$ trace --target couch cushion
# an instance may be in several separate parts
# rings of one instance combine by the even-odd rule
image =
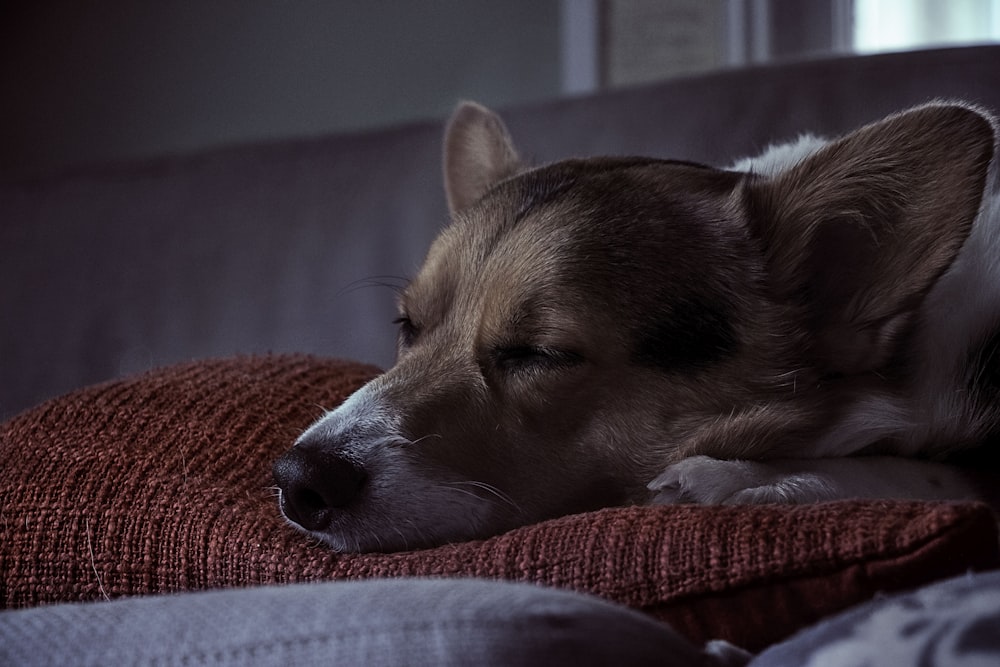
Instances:
[[[337,579],[412,576],[469,576],[532,582],[593,593],[661,617],[696,642],[720,637],[751,649],[768,645],[821,617],[871,597],[875,592],[901,589],[1000,562],[994,516],[984,505],[898,502],[845,502],[796,507],[636,507],[608,509],[527,526],[490,539],[397,554],[336,554],[286,526],[277,509],[270,474],[271,463],[309,423],[378,372],[373,366],[301,356],[266,356],[193,362],[83,389],[26,411],[0,427],[4,473],[0,481],[0,605],[11,607],[201,589]]]
[[[1000,571],[962,576],[905,594],[879,598],[824,621],[765,651],[751,663],[751,667],[810,667],[824,665],[863,665],[867,667],[895,667],[911,665],[936,665],[950,667],[1000,665]]]
[[[237,590],[199,592],[81,604],[64,604],[0,612],[0,665],[169,665],[190,667],[324,665],[436,667],[506,665],[550,667],[554,665],[616,665],[662,667],[668,656],[671,667],[732,667],[746,663],[748,655],[715,641],[701,650],[650,617],[592,596],[525,584],[467,579],[430,579],[408,578],[259,587]]]

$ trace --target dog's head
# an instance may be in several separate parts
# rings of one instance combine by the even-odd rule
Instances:
[[[897,115],[826,144],[770,175],[715,169],[690,163],[639,158],[574,159],[537,168],[522,165],[500,119],[482,107],[466,103],[453,115],[445,139],[445,181],[452,218],[400,300],[399,359],[394,366],[313,425],[275,466],[283,511],[296,524],[339,550],[401,549],[484,536],[554,516],[648,499],[646,484],[667,464],[696,453],[731,458],[788,455],[813,441],[836,420],[846,394],[889,381],[923,296],[957,255],[977,214],[993,146],[993,126],[983,115],[960,105],[931,105]]]

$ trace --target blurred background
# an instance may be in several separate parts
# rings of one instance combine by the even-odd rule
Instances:
[[[309,353],[390,365],[395,355],[396,292],[415,273],[448,214],[440,184],[441,123],[460,98],[475,99],[500,110],[529,161],[541,162],[570,155],[645,154],[723,164],[806,130],[834,135],[907,105],[938,97],[972,99],[1000,107],[998,47],[926,50],[935,47],[1000,42],[1000,0],[274,0],[36,0],[0,3],[0,410],[0,418],[77,387],[182,361],[244,353]],[[908,54],[853,58],[839,56],[907,50]]]
[[[720,68],[760,64],[775,60],[1000,40],[1000,0],[504,0],[428,0],[420,2],[389,0],[203,0],[66,2],[43,1],[3,3],[0,21],[0,178],[15,178],[90,163],[196,151],[220,146],[359,130],[445,116],[459,98],[472,98],[500,107],[660,80]]]

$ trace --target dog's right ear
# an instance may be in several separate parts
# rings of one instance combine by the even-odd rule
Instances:
[[[497,182],[515,174],[519,170],[520,162],[507,130],[499,116],[481,105],[471,102],[462,102],[453,114],[446,129],[444,143],[444,177],[447,200],[452,214],[467,208],[477,201]]]

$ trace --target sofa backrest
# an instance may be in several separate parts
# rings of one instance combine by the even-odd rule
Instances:
[[[393,357],[394,286],[416,271],[428,245],[447,217],[440,177],[440,123],[426,123],[368,133],[218,150],[201,154],[95,168],[0,185],[0,419],[79,386],[178,361],[237,353],[306,352],[389,365]],[[508,110],[503,114],[523,154],[540,162],[576,155],[635,154],[680,158],[721,165],[803,132],[837,134],[898,109],[937,98],[963,98],[1000,110],[1000,45],[782,64],[720,73]]]

